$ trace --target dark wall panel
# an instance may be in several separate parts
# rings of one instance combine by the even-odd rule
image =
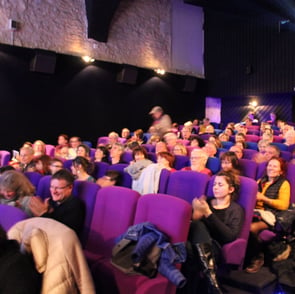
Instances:
[[[137,83],[134,85],[117,82],[117,74],[122,69],[122,65],[96,61],[91,65],[87,65],[78,57],[57,54],[54,74],[48,74],[30,71],[30,62],[35,55],[35,51],[30,49],[0,45],[0,80],[1,90],[0,99],[1,103],[0,114],[1,127],[0,132],[0,149],[11,149],[19,148],[26,140],[33,141],[39,138],[49,144],[56,144],[57,137],[61,132],[72,136],[76,135],[95,143],[98,136],[105,136],[111,131],[120,132],[123,127],[128,127],[133,131],[140,127],[146,132],[152,121],[148,113],[153,106],[160,105],[169,113],[174,121],[181,123],[194,118],[204,116],[204,87],[202,81],[198,82],[194,92],[183,92],[184,76],[169,74],[163,77],[155,77],[153,71],[144,69],[138,69]]]

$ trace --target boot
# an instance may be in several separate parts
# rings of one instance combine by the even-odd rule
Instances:
[[[215,262],[213,254],[211,245],[207,243],[199,243],[195,244],[195,246],[199,255],[204,274],[209,285],[211,292],[211,293],[218,294],[222,294],[222,292],[219,286],[216,276],[215,266]]]

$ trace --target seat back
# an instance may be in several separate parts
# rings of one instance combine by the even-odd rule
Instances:
[[[247,149],[250,149],[258,151],[258,146],[257,142],[246,142]]]
[[[123,153],[121,157],[122,161],[123,161],[129,164],[131,160],[132,161],[133,159],[132,152],[130,151],[127,151],[123,152]]]
[[[8,165],[9,162],[11,158],[11,155],[9,151],[4,150],[0,150],[0,167]]]
[[[0,204],[0,224],[3,228],[6,232],[7,231],[16,223],[29,217],[26,213],[19,208],[8,205]]]
[[[206,174],[201,173],[193,171],[178,171],[171,173],[168,181],[167,188],[167,194],[175,196],[184,200],[191,204],[193,199],[196,197],[199,197],[205,194],[210,177]]]
[[[92,176],[96,179],[100,178],[100,177],[104,176],[110,165],[108,163],[104,162],[94,162],[94,168],[92,174]]]
[[[230,147],[234,145],[234,143],[230,141],[223,141],[222,143],[221,141],[222,147],[222,148],[229,149],[230,149]]]
[[[167,188],[168,183],[170,174],[171,173],[170,171],[166,169],[162,169],[161,172],[160,176],[159,183],[158,193],[162,193],[166,194]]]
[[[289,161],[292,159],[292,155],[291,152],[287,151],[280,151],[280,157],[284,159],[284,160],[288,162]]]
[[[256,181],[253,179],[242,176],[240,176],[240,186],[239,197],[237,201],[244,209],[245,214],[245,218],[243,226],[239,236],[235,241],[226,244],[222,247],[222,251],[224,259],[227,264],[231,264],[236,265],[241,269],[244,261],[247,243],[248,238],[253,215],[253,210],[255,206],[256,202],[256,198],[257,192],[258,187]],[[207,194],[208,197],[213,197],[213,185],[215,177],[214,175],[210,180],[208,187]]]
[[[73,160],[71,159],[64,161],[63,165],[65,169],[69,169],[67,170],[71,171],[71,168]]]
[[[256,180],[260,179],[263,175],[264,176],[266,169],[267,162],[260,162],[262,163],[258,163],[257,166]]]
[[[192,209],[191,205],[182,199],[177,198],[170,195],[157,193],[158,194],[147,194],[141,197],[138,201],[134,222],[134,224],[137,224],[145,222],[149,222],[153,224],[161,231],[168,235],[171,243],[181,242],[185,242],[187,240],[191,217]],[[163,212],[165,213],[163,218]]]
[[[83,201],[85,205],[86,210],[84,223],[83,230],[80,237],[81,243],[83,247],[85,246],[91,224],[95,202],[97,193],[100,188],[97,184],[91,182],[83,181],[76,181],[74,182],[73,191],[73,195],[77,197]]]
[[[243,152],[243,157],[244,159],[248,159],[251,160],[255,154],[259,153],[258,152],[257,150],[249,149],[244,149]]]
[[[93,210],[93,214],[87,241],[85,245],[85,249],[90,252],[101,254],[110,258],[112,249],[115,243],[115,238],[122,234],[134,223],[134,219],[137,202],[140,196],[141,195],[137,192],[128,188],[115,186],[108,187],[105,187],[98,190]]]
[[[221,163],[219,158],[213,157],[209,157],[206,164],[206,167],[211,170],[212,174],[216,174],[220,169],[221,167]]]
[[[38,184],[37,190],[36,191],[36,195],[42,198],[43,200],[51,196],[50,189],[51,175],[46,175],[41,178]]]
[[[108,136],[101,136],[103,137],[99,137],[97,141],[97,146],[100,145],[107,145],[109,142],[109,140]]]
[[[45,149],[46,147],[46,155],[51,156],[49,157],[54,157],[55,151],[55,147],[54,145],[46,144]]]
[[[115,170],[120,172],[121,176],[121,181],[120,186],[127,187],[127,188],[131,188],[132,184],[132,179],[129,173],[125,172],[123,169],[129,165],[124,163],[119,163],[117,164],[109,165],[108,168],[108,170]]]
[[[38,172],[24,172],[24,175],[28,178],[35,188],[36,192],[37,191],[39,182],[43,176],[43,175]]]
[[[258,142],[260,138],[258,135],[253,135],[247,134],[245,135],[245,139],[248,143],[248,141],[251,142]]]
[[[279,142],[275,142],[275,141],[271,143],[271,145],[275,145],[276,146],[282,151],[288,151],[288,146],[286,144]]]
[[[182,168],[190,165],[190,160],[189,156],[183,155],[175,155],[175,157],[174,168],[177,170],[183,169]]]
[[[289,163],[288,162],[287,171],[286,178],[287,178],[290,184],[291,191],[290,198],[290,203],[295,203],[295,164]]]
[[[247,159],[242,159],[244,158],[240,159],[239,160],[239,165],[241,173],[241,175],[247,177],[251,178],[255,180],[256,179],[257,169],[257,163],[254,161]]]

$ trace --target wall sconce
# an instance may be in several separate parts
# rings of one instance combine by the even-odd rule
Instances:
[[[164,75],[166,73],[164,69],[158,69],[160,68],[154,70],[157,74],[162,75]]]
[[[95,61],[95,59],[89,56],[82,56],[82,60],[86,63],[91,63]]]

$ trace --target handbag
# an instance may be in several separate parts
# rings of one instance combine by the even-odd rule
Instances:
[[[254,217],[259,219],[259,218],[270,226],[274,226],[276,221],[276,217],[274,213],[272,211],[260,209],[254,209]]]

